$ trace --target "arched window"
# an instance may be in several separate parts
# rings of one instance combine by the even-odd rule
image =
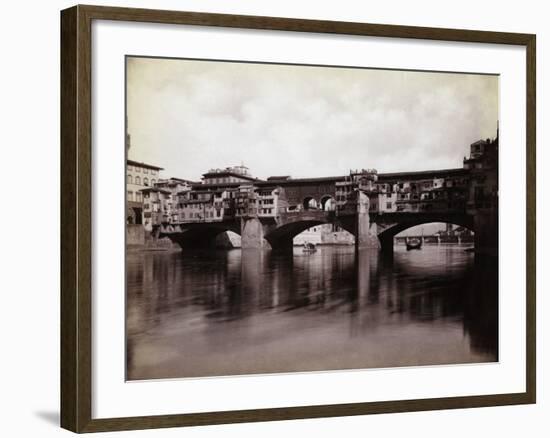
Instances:
[[[330,196],[323,196],[321,200],[321,209],[325,211],[334,211],[336,206],[335,199]]]
[[[319,208],[318,207],[317,201],[314,198],[310,197],[306,197],[303,202],[303,208],[306,210],[315,209]]]
[[[140,185],[141,183],[140,177],[139,176],[135,176],[135,179],[134,180],[136,185]]]
[[[154,186],[156,182],[156,180],[155,179],[151,179],[151,186]]]
[[[148,184],[149,182],[147,177],[144,177],[143,182],[144,185],[147,186],[148,186]]]
[[[127,176],[127,182],[128,184],[132,184],[132,177],[129,173]]]

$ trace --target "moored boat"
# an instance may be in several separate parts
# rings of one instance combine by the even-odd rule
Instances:
[[[303,252],[310,253],[312,253],[316,251],[317,249],[315,245],[315,244],[309,242],[305,242],[303,248]]]
[[[406,241],[405,240],[407,250],[420,249],[421,249],[422,245],[422,240],[418,238],[407,238]]]

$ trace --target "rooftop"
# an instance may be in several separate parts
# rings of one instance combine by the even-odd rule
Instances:
[[[461,168],[451,168],[453,169],[430,170],[422,171],[404,172],[386,173],[382,173],[378,174],[378,183],[384,180],[401,179],[413,179],[432,178],[449,176],[467,174],[468,170]]]
[[[271,176],[267,178],[267,181],[280,180],[287,180],[291,179],[291,176],[289,175],[285,175],[283,176]]]
[[[156,184],[157,186],[170,185],[175,186],[173,185],[181,184],[185,184],[189,185],[200,184],[200,182],[193,181],[174,177],[171,177],[167,179],[159,179],[159,180]]]
[[[226,176],[234,176],[239,178],[248,180],[253,181],[258,180],[258,179],[246,174],[235,172],[231,170],[219,170],[214,171],[211,171],[207,172],[202,175],[204,178],[216,178]]]
[[[171,194],[172,193],[168,190],[161,188],[151,187],[147,187],[139,190],[142,192],[158,192],[167,194]]]
[[[127,165],[130,165],[138,167],[151,169],[158,170],[164,170],[163,168],[149,164],[132,160],[127,159]]]

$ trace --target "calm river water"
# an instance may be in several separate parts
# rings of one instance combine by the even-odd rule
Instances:
[[[210,250],[187,252],[151,252],[129,253],[127,257],[127,376],[128,380],[264,373],[485,362],[498,360],[498,314],[496,266],[482,264],[461,245],[424,245],[421,250],[406,251],[403,246],[396,246],[394,257],[389,259],[372,250],[362,250],[356,255],[353,246],[323,246],[312,254],[304,254],[301,248],[295,248],[292,256],[252,250]]]

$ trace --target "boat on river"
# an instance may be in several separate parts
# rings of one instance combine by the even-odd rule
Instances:
[[[422,240],[418,238],[412,237],[414,238],[407,238],[406,241],[405,240],[407,250],[412,250],[416,249],[420,250],[422,246]]]
[[[303,248],[303,252],[306,253],[312,253],[317,251],[316,245],[310,242],[305,242]]]

